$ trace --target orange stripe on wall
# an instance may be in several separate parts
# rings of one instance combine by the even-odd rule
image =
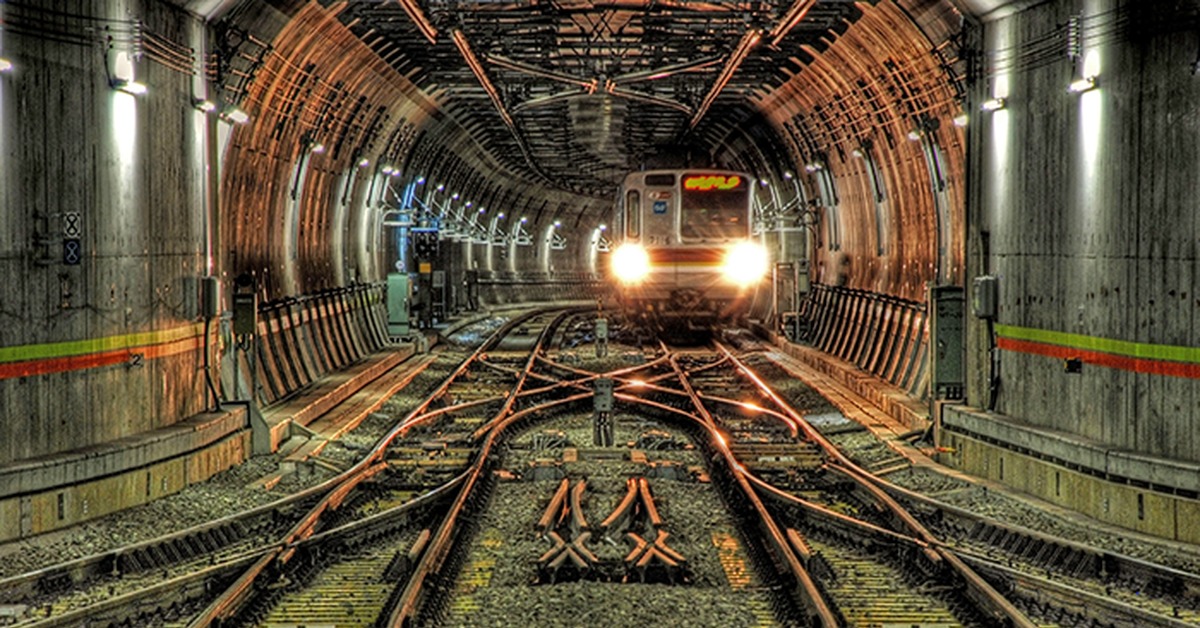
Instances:
[[[1060,359],[1076,358],[1086,363],[1123,370],[1141,373],[1200,379],[1200,364],[1140,358],[1073,348],[1027,340],[1018,340],[999,336],[996,347],[1005,350]]]
[[[74,356],[4,363],[0,363],[0,379],[7,379],[81,370],[129,363],[134,354],[141,354],[144,360],[156,359],[194,350],[202,346],[202,337],[194,337],[162,344],[128,348],[96,353]]]

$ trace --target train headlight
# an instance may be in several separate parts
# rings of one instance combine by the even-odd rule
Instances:
[[[768,270],[769,261],[766,249],[755,242],[746,241],[737,244],[727,252],[722,269],[726,279],[740,286],[748,286],[761,280]]]
[[[642,246],[632,243],[625,243],[616,249],[612,255],[612,269],[616,277],[621,283],[630,284],[639,282],[646,277],[650,270],[650,262],[648,253]]]

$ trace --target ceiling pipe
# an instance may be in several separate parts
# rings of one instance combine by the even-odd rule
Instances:
[[[742,38],[724,66],[716,81],[689,122],[689,129],[695,128],[753,48],[761,39],[763,32],[757,29],[751,29]]]
[[[429,21],[415,0],[397,0],[400,5],[412,21],[418,28],[424,37],[425,37],[432,43],[436,43],[437,39],[438,31]]]
[[[493,65],[547,79],[581,87],[593,94],[597,87],[596,79],[587,80],[548,70],[513,60],[497,55],[486,55],[486,60]]]
[[[612,82],[618,85],[645,80],[654,80],[664,78],[677,73],[704,69],[719,64],[722,58],[718,56],[714,56],[667,66],[657,69],[645,70],[626,74],[615,77]]]
[[[796,26],[804,19],[810,10],[817,2],[817,0],[796,0],[788,11],[783,19],[772,29],[768,36],[769,37],[771,46],[777,46],[782,39]]]
[[[682,112],[685,114],[692,114],[692,109],[686,105],[677,101],[632,90],[623,89],[616,85],[614,81],[609,81],[606,85],[606,92],[614,96],[664,107],[674,109]]]
[[[513,113],[519,113],[526,110],[549,105],[562,101],[589,95],[595,92],[592,90],[567,90],[561,92],[531,99],[525,101],[514,105],[512,109]]]

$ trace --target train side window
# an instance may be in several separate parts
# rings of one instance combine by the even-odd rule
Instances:
[[[627,192],[625,201],[626,223],[626,235],[629,237],[640,237],[640,232],[641,213],[640,208],[640,192],[636,190],[631,190]]]

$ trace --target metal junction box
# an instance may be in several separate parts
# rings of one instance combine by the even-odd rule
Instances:
[[[255,335],[257,326],[257,299],[255,293],[236,292],[233,296],[233,330],[235,335],[242,336]]]
[[[972,307],[974,316],[984,319],[995,319],[998,314],[998,279],[994,276],[986,275],[977,277],[973,280]]]

